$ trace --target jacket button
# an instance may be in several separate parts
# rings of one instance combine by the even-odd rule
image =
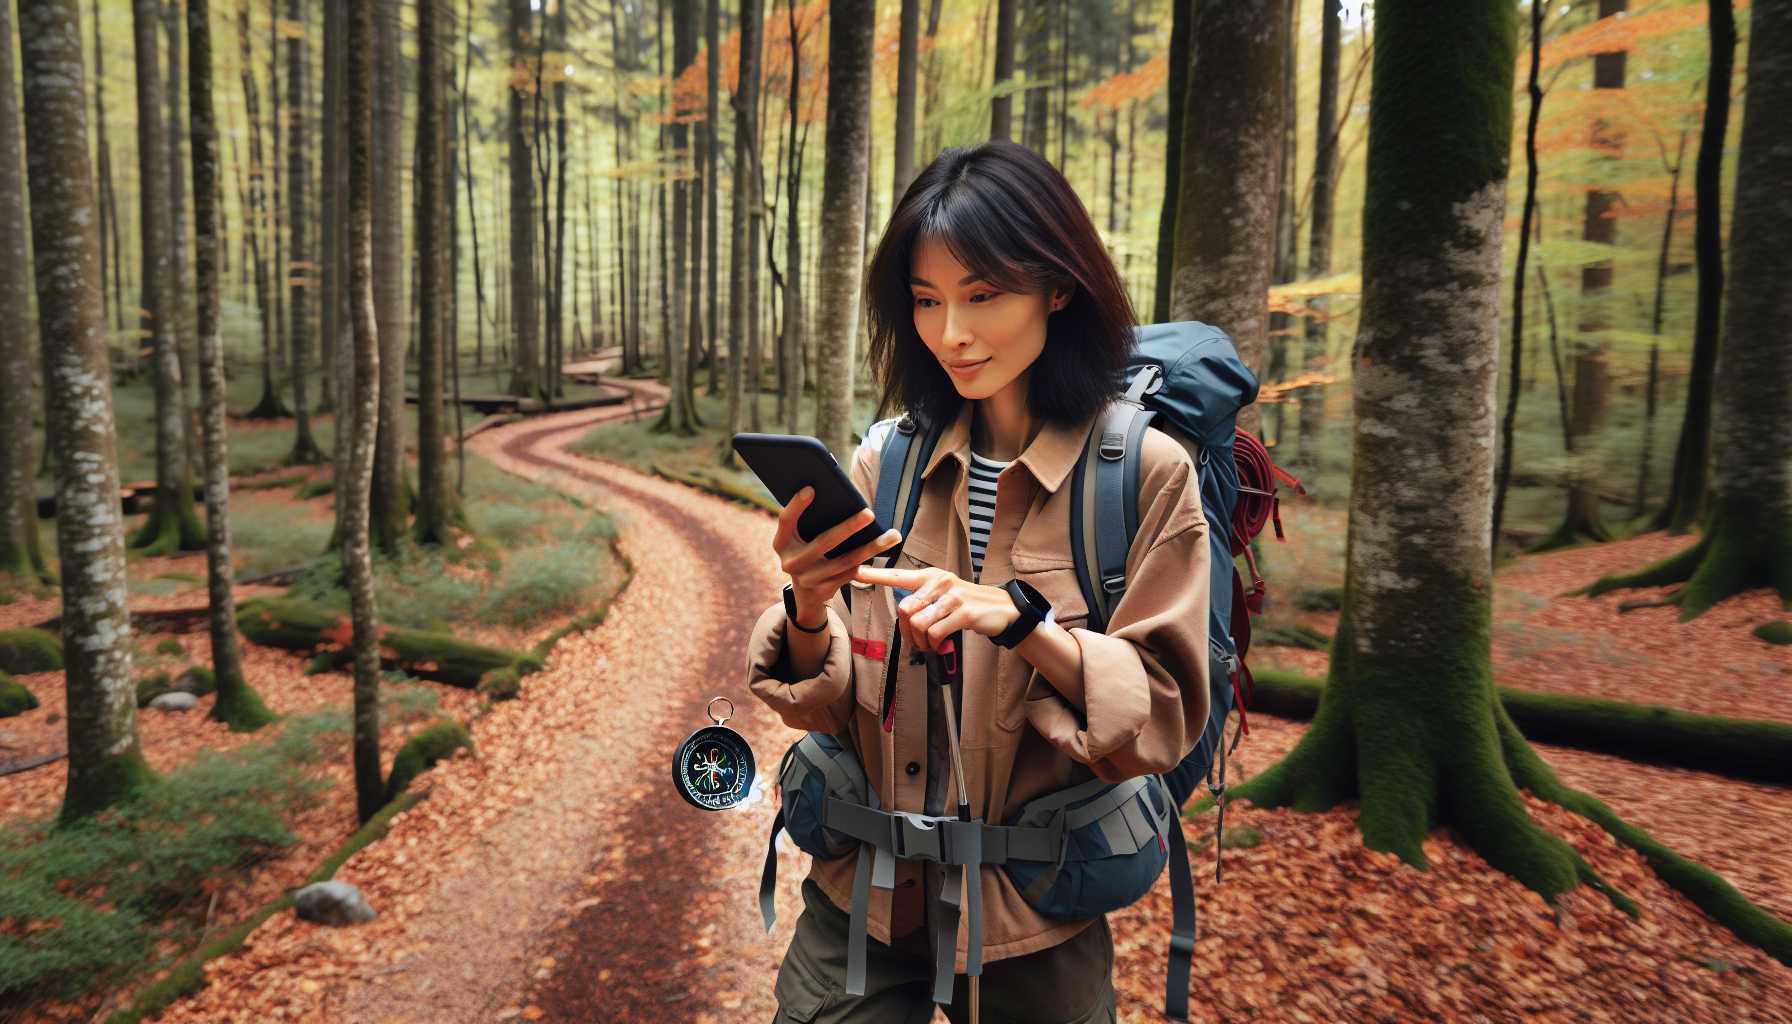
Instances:
[[[905,770],[907,775],[914,776],[918,774],[920,770],[920,766],[917,762],[911,761],[906,766]]]

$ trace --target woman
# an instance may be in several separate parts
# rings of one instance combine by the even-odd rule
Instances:
[[[898,205],[868,269],[870,357],[883,389],[880,411],[903,407],[923,426],[944,426],[922,476],[920,504],[906,539],[891,532],[834,560],[823,554],[872,520],[868,510],[805,543],[795,529],[811,493],[799,493],[780,515],[773,546],[790,581],[787,596],[758,618],[749,646],[749,686],[793,728],[833,733],[850,745],[884,809],[941,815],[957,803],[942,719],[945,697],[906,656],[961,633],[962,682],[957,718],[972,815],[999,824],[1032,798],[1096,777],[1112,781],[1171,769],[1193,745],[1208,715],[1208,546],[1196,472],[1182,446],[1153,430],[1145,434],[1139,485],[1139,526],[1126,567],[1128,585],[1104,635],[1077,628],[1087,617],[1069,549],[1069,479],[1096,415],[1119,394],[1136,317],[1095,226],[1063,176],[1035,153],[1007,141],[947,150],[915,180]],[[843,980],[856,858],[816,859],[803,886],[805,907],[776,982],[781,1022],[922,1022],[931,1018],[928,895],[941,891],[938,864],[897,859],[895,889],[871,893],[865,994],[847,995]],[[981,1012],[988,1021],[1087,1022],[1114,1021],[1113,946],[1106,918],[1060,921],[1034,911],[999,866],[979,871],[983,905]],[[868,498],[877,486],[880,446],[895,420],[875,424],[852,460],[851,477]],[[970,1020],[965,933],[960,930],[952,1021]],[[884,732],[880,705],[893,633],[900,638],[891,731]],[[1044,620],[1016,640],[1023,614],[1011,578],[1049,605]],[[860,565],[901,540],[900,555],[888,569]]]

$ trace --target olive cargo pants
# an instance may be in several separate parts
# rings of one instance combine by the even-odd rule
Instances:
[[[866,994],[850,997],[844,990],[849,917],[835,906],[811,879],[802,883],[804,907],[778,975],[775,991],[780,1009],[773,1024],[925,1024],[933,1018],[932,986],[933,968],[924,927],[888,946],[868,936]],[[1112,937],[1105,917],[1057,946],[1022,956],[984,963],[981,987],[981,1022],[992,1024],[1111,1024],[1116,1020]],[[970,1021],[968,979],[959,974],[947,1015],[954,1024]]]

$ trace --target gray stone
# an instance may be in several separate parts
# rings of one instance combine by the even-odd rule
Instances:
[[[330,880],[305,886],[293,894],[298,916],[304,920],[336,927],[372,921],[377,915],[354,885],[345,882]]]
[[[193,694],[180,691],[173,691],[159,696],[153,699],[148,706],[153,709],[165,711],[185,711],[194,708],[197,703],[197,699]]]

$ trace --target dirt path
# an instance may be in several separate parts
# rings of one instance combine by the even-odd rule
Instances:
[[[526,800],[487,827],[446,866],[399,931],[381,939],[390,961],[326,997],[321,1008],[332,1019],[351,1021],[488,1021],[513,1016],[567,1021],[655,1019],[676,1004],[680,1021],[764,1019],[772,1012],[769,981],[789,932],[765,937],[752,913],[763,840],[772,812],[763,797],[744,810],[718,815],[696,811],[677,799],[665,778],[676,743],[704,721],[703,704],[717,693],[732,696],[761,762],[761,781],[792,735],[740,687],[742,650],[752,614],[776,592],[768,517],[629,470],[568,455],[562,449],[602,416],[572,414],[538,419],[481,435],[474,448],[500,467],[602,505],[617,521],[636,576],[584,651],[556,653],[546,673],[530,678],[524,702],[560,705],[565,728],[539,734],[545,744]],[[799,868],[791,853],[783,906],[793,907]]]

